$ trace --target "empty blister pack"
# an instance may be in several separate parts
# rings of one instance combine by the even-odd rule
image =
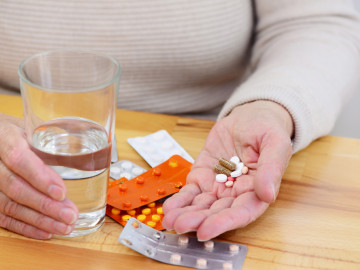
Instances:
[[[117,179],[124,177],[128,179],[129,180],[145,172],[146,170],[140,166],[130,161],[126,160],[122,160],[117,162],[110,165],[110,177],[116,180]]]
[[[169,158],[174,155],[178,155],[181,156],[193,164],[194,159],[186,152],[166,130],[160,130],[147,136],[140,137],[128,138],[127,141],[143,158],[151,167],[155,167]]]
[[[154,229],[141,223],[136,218],[130,218],[119,237],[118,241],[128,247],[148,257],[165,263],[182,266],[200,269],[229,270],[241,269],[247,253],[247,247],[243,245],[217,241],[213,241],[199,242],[195,237],[161,232]]]

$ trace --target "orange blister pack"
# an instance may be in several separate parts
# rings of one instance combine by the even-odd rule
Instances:
[[[192,164],[188,161],[178,155],[174,155],[166,161],[138,176],[130,180],[126,181],[126,178],[122,178],[111,183],[110,182],[108,193],[108,205],[116,208],[120,210],[132,210],[156,201],[179,191],[186,183],[186,178],[191,168]]]
[[[162,206],[162,202],[153,202],[138,208],[130,210],[121,210],[111,206],[107,204],[106,214],[122,225],[125,226],[128,219],[132,217],[137,218],[141,222],[157,230],[165,230],[162,226],[163,213]]]

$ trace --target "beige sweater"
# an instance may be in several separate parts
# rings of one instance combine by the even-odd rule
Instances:
[[[104,52],[117,58],[121,65],[122,71],[118,106],[122,108],[174,114],[205,113],[209,115],[222,108],[220,118],[230,112],[233,107],[252,100],[265,99],[276,101],[286,107],[294,119],[296,131],[294,150],[298,150],[309,144],[312,140],[329,132],[342,106],[358,86],[360,77],[360,27],[359,16],[354,9],[352,1],[340,0],[189,0],[151,0],[147,1],[129,0],[47,0],[0,0],[0,84],[4,88],[18,90],[17,66],[26,57],[37,52],[62,48],[88,49]]]

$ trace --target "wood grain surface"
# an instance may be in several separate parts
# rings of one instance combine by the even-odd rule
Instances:
[[[258,220],[245,228],[229,231],[216,239],[248,245],[249,249],[243,268],[244,270],[255,269],[360,269],[360,140],[328,136],[315,141],[307,148],[294,155],[284,176],[278,198]],[[39,241],[26,238],[0,228],[0,270],[35,269],[89,269],[185,269],[181,267],[163,264],[144,257],[121,245],[117,240],[122,229],[120,225],[108,217],[99,231],[89,236],[70,239],[52,239],[48,241]],[[148,169],[148,164],[125,142],[128,137],[143,136],[161,129],[167,130],[194,159],[201,149],[213,122],[173,116],[118,110],[116,124],[116,135],[119,156],[120,160],[126,159]],[[16,116],[22,117],[22,106],[20,97],[0,95],[0,112]]]

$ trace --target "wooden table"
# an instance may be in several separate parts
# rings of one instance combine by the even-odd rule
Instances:
[[[279,196],[262,217],[245,228],[227,232],[216,239],[248,245],[249,249],[243,269],[360,269],[360,140],[329,136],[317,140],[304,150],[293,156],[283,179]],[[98,232],[88,236],[66,240],[53,239],[48,241],[39,241],[26,238],[0,228],[0,269],[59,269],[63,270],[72,269],[185,269],[180,267],[163,264],[140,255],[116,242],[123,227],[108,217],[105,223]],[[150,168],[146,163],[126,142],[127,137],[143,136],[164,128],[194,157],[198,154],[213,122],[183,118],[172,116],[117,110],[116,137],[118,144],[119,158],[132,161],[145,168]],[[0,112],[22,117],[22,107],[20,98],[0,95]]]

